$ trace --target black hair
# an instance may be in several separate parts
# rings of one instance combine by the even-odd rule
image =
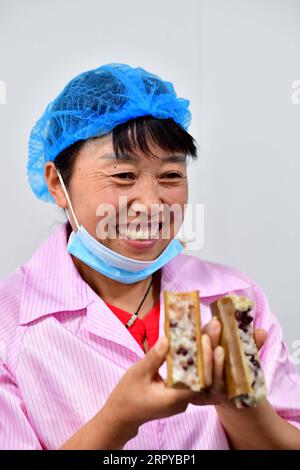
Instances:
[[[137,155],[139,151],[149,158],[156,158],[155,154],[151,152],[149,144],[155,144],[163,150],[172,153],[179,152],[196,159],[197,157],[197,148],[196,143],[193,137],[171,118],[167,119],[159,119],[152,116],[141,116],[143,117],[134,118],[116,126],[112,131],[113,148],[117,159],[122,159],[125,154]],[[76,157],[87,140],[79,140],[68,147],[58,154],[54,160],[54,164],[61,174],[66,186],[69,184],[73,173]]]

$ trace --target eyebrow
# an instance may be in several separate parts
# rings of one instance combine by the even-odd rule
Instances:
[[[175,163],[185,163],[186,161],[186,155],[183,155],[177,154],[175,155],[170,155],[166,157],[163,157],[162,159],[164,163],[170,163],[168,162]],[[133,161],[137,161],[138,157],[128,154],[124,154],[122,159],[118,159],[118,162],[122,163],[123,162]],[[104,154],[104,155],[100,157],[101,159],[112,160],[116,160],[116,156],[113,152],[108,154]]]

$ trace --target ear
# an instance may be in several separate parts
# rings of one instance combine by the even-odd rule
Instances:
[[[54,199],[57,205],[62,208],[67,208],[68,206],[67,200],[63,191],[54,163],[52,161],[48,161],[45,165],[44,173],[46,182],[50,193]]]

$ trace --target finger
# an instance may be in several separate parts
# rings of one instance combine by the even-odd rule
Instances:
[[[213,375],[214,379],[214,387],[217,391],[221,392],[223,390],[224,386],[224,373],[225,353],[223,347],[219,346],[217,346],[214,351],[214,371]]]
[[[262,347],[265,342],[267,337],[267,333],[265,330],[261,329],[257,329],[254,331],[254,335],[256,343],[256,344],[259,350]]]
[[[138,363],[136,368],[136,372],[141,373],[144,375],[150,373],[152,377],[157,374],[158,370],[165,360],[168,351],[169,345],[168,341],[166,337],[162,337],[157,340],[155,345],[150,349],[142,360]]]
[[[212,380],[213,358],[213,352],[210,339],[208,335],[204,334],[203,336],[202,334],[202,344],[203,366],[203,370],[205,386],[209,388],[212,384]]]
[[[202,332],[202,333],[207,334],[210,338],[213,349],[218,345],[220,341],[221,329],[221,325],[217,318],[213,316],[213,319],[203,327]]]

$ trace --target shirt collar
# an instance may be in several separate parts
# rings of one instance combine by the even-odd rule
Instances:
[[[200,298],[208,298],[222,295],[231,291],[249,288],[250,283],[232,274],[233,269],[223,266],[219,264],[205,261],[193,256],[182,254],[178,255],[162,269],[161,286],[161,291],[166,290],[183,291],[199,290]]]
[[[67,231],[65,223],[57,229],[41,246],[27,263],[23,266],[24,274],[24,279],[22,297],[20,311],[20,324],[25,324],[38,319],[43,316],[63,311],[76,311],[87,307],[88,302],[87,289],[87,285],[82,279],[73,262],[71,257],[67,251]]]

